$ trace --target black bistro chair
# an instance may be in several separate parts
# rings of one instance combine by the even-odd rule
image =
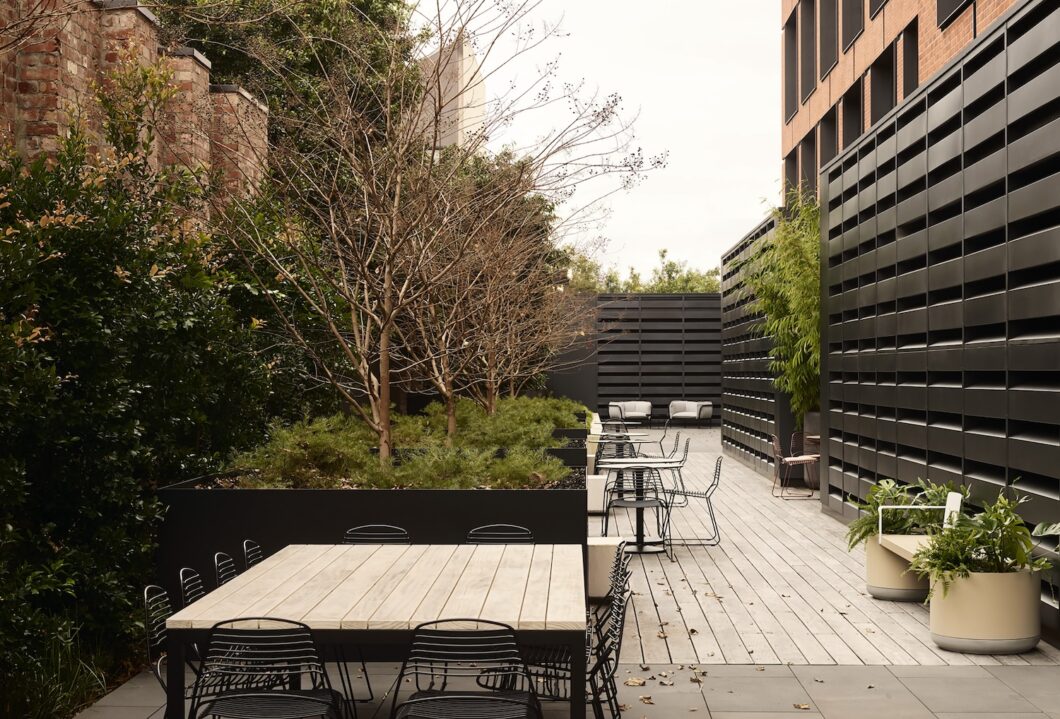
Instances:
[[[224,552],[218,552],[214,554],[216,586],[220,587],[236,578],[239,573],[235,562],[231,555]]]
[[[479,619],[448,619],[421,624],[414,629],[411,647],[397,679],[391,714],[392,719],[541,719],[541,710],[535,687],[511,626]],[[408,686],[412,692],[404,701],[398,703],[398,690]]]
[[[201,575],[195,570],[189,567],[183,567],[179,573],[179,582],[181,590],[182,607],[186,607],[201,598],[206,594]]]
[[[347,544],[411,544],[410,534],[405,529],[393,525],[381,524],[368,524],[354,527],[347,530],[342,543]]]
[[[338,719],[349,716],[342,695],[333,689],[308,626],[301,623],[279,618],[260,617],[234,619],[215,624],[211,629],[203,664],[193,687],[189,718],[217,717],[227,719]],[[224,690],[212,695],[212,686],[225,686]]]
[[[249,569],[259,563],[264,559],[263,551],[258,543],[251,539],[245,539],[243,543],[244,561],[245,569]]]
[[[534,544],[534,534],[527,528],[519,525],[503,524],[492,524],[474,528],[467,533],[467,544]]]

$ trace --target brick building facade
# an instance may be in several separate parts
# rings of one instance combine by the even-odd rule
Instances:
[[[255,185],[263,176],[267,145],[268,109],[243,89],[232,85],[210,85],[210,60],[191,48],[162,49],[159,45],[159,20],[134,0],[84,0],[73,10],[23,25],[30,29],[0,56],[0,142],[12,145],[27,158],[54,151],[73,122],[82,122],[90,134],[98,132],[98,118],[91,113],[93,91],[127,54],[146,65],[164,56],[172,74],[177,93],[167,104],[158,127],[158,158],[162,164],[217,171],[225,190],[233,194]],[[6,29],[26,20],[26,12],[42,12],[41,0],[0,0],[0,21]]]
[[[782,0],[782,145],[784,185],[816,189],[818,169],[855,141],[919,85],[932,77],[955,55],[990,27],[1016,0]]]

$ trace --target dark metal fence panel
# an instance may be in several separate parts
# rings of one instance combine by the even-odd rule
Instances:
[[[775,222],[771,216],[759,225],[722,256],[722,335],[723,371],[722,386],[724,410],[722,416],[722,449],[765,475],[773,476],[772,434],[787,438],[793,430],[794,424],[787,397],[775,389],[769,356],[771,341],[757,330],[761,317],[753,311],[754,296],[744,282],[745,264],[764,244],[771,241],[775,230]]]
[[[863,498],[878,478],[894,477],[907,483],[920,478],[967,485],[978,503],[1012,486],[1029,500],[1020,509],[1029,522],[1054,521],[1060,514],[1060,124],[1056,108],[1060,93],[1060,6],[1054,0],[1023,3],[884,118],[858,142],[822,169],[822,473],[830,507],[848,517],[857,516],[852,500]]]
[[[662,295],[634,294],[608,294],[599,296],[597,319],[598,407],[605,414],[610,401],[641,400],[652,402],[656,416],[667,416],[669,402],[681,399],[713,402],[716,416],[721,404],[721,299],[718,293]]]

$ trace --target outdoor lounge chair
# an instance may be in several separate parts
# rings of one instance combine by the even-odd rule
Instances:
[[[610,419],[634,422],[644,422],[650,424],[653,409],[650,401],[617,401],[609,403],[609,415]]]
[[[239,574],[234,559],[228,554],[224,552],[217,552],[214,557],[215,564],[216,586],[220,587],[236,578]]]
[[[264,559],[264,555],[259,544],[253,540],[249,539],[245,539],[243,543],[245,569],[249,569],[260,562]]]
[[[698,401],[676,400],[669,403],[669,421],[704,422],[709,426],[711,418],[713,417],[713,406],[711,402],[707,401]]]

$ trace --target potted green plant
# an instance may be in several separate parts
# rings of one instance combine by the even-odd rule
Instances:
[[[848,548],[852,550],[859,545],[865,544],[866,588],[869,594],[878,599],[894,601],[922,601],[927,598],[929,587],[928,580],[910,571],[909,562],[882,547],[876,540],[880,530],[881,507],[944,506],[948,492],[957,491],[951,485],[939,485],[920,480],[911,487],[899,484],[892,479],[882,479],[871,489],[864,503],[859,504],[860,515],[849,524],[847,534]],[[924,535],[941,527],[942,514],[935,510],[902,509],[883,512],[883,534]]]
[[[1034,539],[1017,510],[1022,501],[1001,495],[975,516],[961,516],[937,533],[916,553],[911,566],[921,576],[930,579],[930,627],[933,641],[941,648],[953,651],[992,654],[1018,653],[1034,649],[1040,638],[1040,572],[1051,566],[1046,558],[1033,556]]]

